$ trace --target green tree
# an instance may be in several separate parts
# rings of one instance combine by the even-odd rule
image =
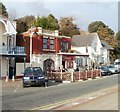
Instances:
[[[73,37],[71,36],[75,35],[80,34],[79,29],[78,31],[77,25],[73,23],[74,21],[75,20],[71,17],[61,17],[60,22],[59,20],[60,31],[62,35]]]
[[[42,29],[51,30],[58,30],[59,29],[58,20],[51,14],[50,14],[46,17],[44,16],[40,17],[38,16],[36,20],[34,22],[33,26],[40,27],[44,28]]]
[[[2,2],[0,2],[0,15],[2,15],[6,17],[8,17],[8,13],[5,6],[4,6]]]
[[[117,40],[118,44],[119,47],[120,45],[120,32],[119,30],[116,34],[116,36],[115,36]]]
[[[116,46],[116,42],[114,36],[114,31],[111,29],[106,25],[102,22],[100,21],[97,21],[90,23],[88,27],[88,30],[90,33],[97,32],[99,36],[100,40],[103,40],[107,42],[108,43],[110,44],[108,45],[112,45],[110,46],[115,47]]]

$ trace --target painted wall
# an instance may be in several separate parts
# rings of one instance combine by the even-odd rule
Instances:
[[[24,75],[21,73],[24,73],[24,63],[16,63],[16,76]],[[29,67],[31,65],[28,63],[26,63],[26,67]]]
[[[8,65],[7,62],[6,58],[2,57],[1,64],[1,68],[2,72],[1,70],[2,77],[6,76],[7,66]]]

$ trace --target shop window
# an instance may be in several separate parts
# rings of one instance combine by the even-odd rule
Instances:
[[[72,61],[68,61],[67,64],[67,68],[73,68],[73,62]]]

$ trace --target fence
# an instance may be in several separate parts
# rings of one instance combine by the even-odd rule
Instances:
[[[73,82],[83,80],[88,80],[89,78],[93,79],[101,77],[101,70],[88,70],[90,71],[85,70],[84,71],[72,72],[53,72],[47,73],[47,76],[49,80],[62,81],[69,81]]]

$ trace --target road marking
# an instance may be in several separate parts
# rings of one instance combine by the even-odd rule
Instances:
[[[103,92],[97,93],[99,92],[95,93],[94,93],[87,97],[86,95],[80,96],[76,98],[72,98],[67,100],[58,102],[51,104],[46,105],[37,107],[29,110],[29,111],[32,110],[47,110],[57,108],[59,106],[63,106],[63,105],[68,107],[71,106],[78,105],[83,103],[94,99],[104,95],[110,93],[109,89],[112,87],[108,88],[104,90],[101,91]]]
[[[17,92],[18,89],[22,83],[22,79],[15,89],[14,92]]]

